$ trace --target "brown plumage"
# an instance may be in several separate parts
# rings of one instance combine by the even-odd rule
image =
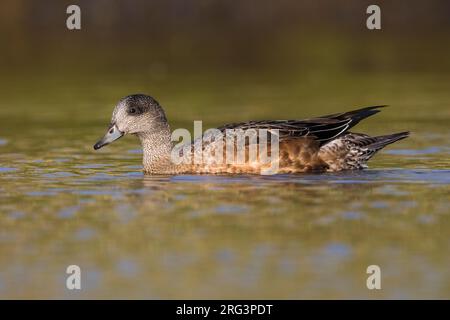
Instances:
[[[286,120],[252,121],[240,123],[228,124],[218,128],[214,136],[206,134],[201,139],[185,144],[180,154],[190,160],[186,163],[176,164],[171,157],[173,146],[170,129],[163,110],[157,101],[147,95],[131,95],[120,100],[113,113],[112,122],[105,137],[94,146],[95,150],[129,133],[137,135],[141,141],[144,154],[143,158],[144,172],[151,174],[162,174],[203,173],[213,174],[222,173],[260,173],[276,163],[277,173],[322,172],[365,168],[368,160],[378,151],[387,145],[407,137],[409,133],[405,132],[382,136],[373,137],[363,134],[349,132],[348,130],[364,119],[379,112],[383,106],[372,106],[351,111],[302,120]],[[267,154],[271,158],[270,135],[277,135],[279,151],[270,164],[262,158],[263,153],[259,148],[255,159],[249,159],[249,151],[261,142],[259,136],[254,140],[246,139],[244,144],[239,145],[233,141],[233,151],[229,153],[232,161],[224,161],[227,157],[226,141],[233,138],[230,130],[250,132],[252,130],[264,129],[268,131]],[[192,162],[196,154],[201,153],[201,163]],[[220,153],[222,157],[222,162],[213,161],[213,156]],[[241,146],[245,156],[238,161],[239,146]],[[201,141],[201,148],[193,147]]]

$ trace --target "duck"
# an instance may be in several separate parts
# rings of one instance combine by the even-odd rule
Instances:
[[[347,170],[359,170],[367,168],[367,162],[380,150],[390,144],[408,137],[409,131],[400,132],[386,135],[374,136],[348,131],[361,121],[379,112],[386,106],[380,105],[361,108],[355,110],[299,120],[258,120],[227,124],[216,128],[216,132],[225,134],[231,130],[268,130],[270,135],[276,135],[278,149],[275,155],[276,169],[273,173],[282,174],[313,172],[335,172]],[[95,151],[119,139],[128,134],[136,136],[140,141],[143,152],[143,170],[145,174],[156,175],[201,174],[260,174],[268,164],[260,161],[261,156],[251,159],[246,155],[244,161],[239,162],[233,157],[230,161],[218,163],[211,161],[194,162],[190,161],[179,163],[173,160],[174,143],[166,114],[157,100],[147,94],[133,94],[120,99],[113,111],[111,120],[106,133],[94,146]],[[183,144],[182,148],[176,149],[183,155],[194,155],[198,138]],[[215,150],[227,152],[223,145],[222,137],[216,138],[200,148],[204,151],[207,146],[216,146],[220,142],[220,147]],[[247,151],[251,147],[249,139],[242,145]]]

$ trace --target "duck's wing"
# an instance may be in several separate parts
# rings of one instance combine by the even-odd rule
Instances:
[[[347,112],[328,115],[315,118],[300,120],[273,120],[251,121],[240,123],[234,123],[225,125],[217,129],[225,133],[226,130],[239,129],[245,130],[254,129],[278,130],[280,140],[304,137],[312,138],[317,141],[322,145],[340,136],[345,133],[351,128],[364,119],[379,112],[378,109],[385,106],[371,106]]]

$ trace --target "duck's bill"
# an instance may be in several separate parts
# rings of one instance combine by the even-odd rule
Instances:
[[[100,140],[94,145],[94,149],[97,150],[103,147],[104,146],[109,144],[120,138],[125,134],[119,130],[116,125],[112,125],[108,130],[104,137]]]

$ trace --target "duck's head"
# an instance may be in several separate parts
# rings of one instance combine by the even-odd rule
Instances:
[[[135,94],[124,97],[120,100],[113,111],[112,119],[107,132],[94,146],[95,150],[99,149],[104,146],[111,143],[126,134],[141,134],[152,132],[156,130],[160,130],[162,126],[167,126],[167,121],[163,110],[157,101],[148,95],[140,94]]]

